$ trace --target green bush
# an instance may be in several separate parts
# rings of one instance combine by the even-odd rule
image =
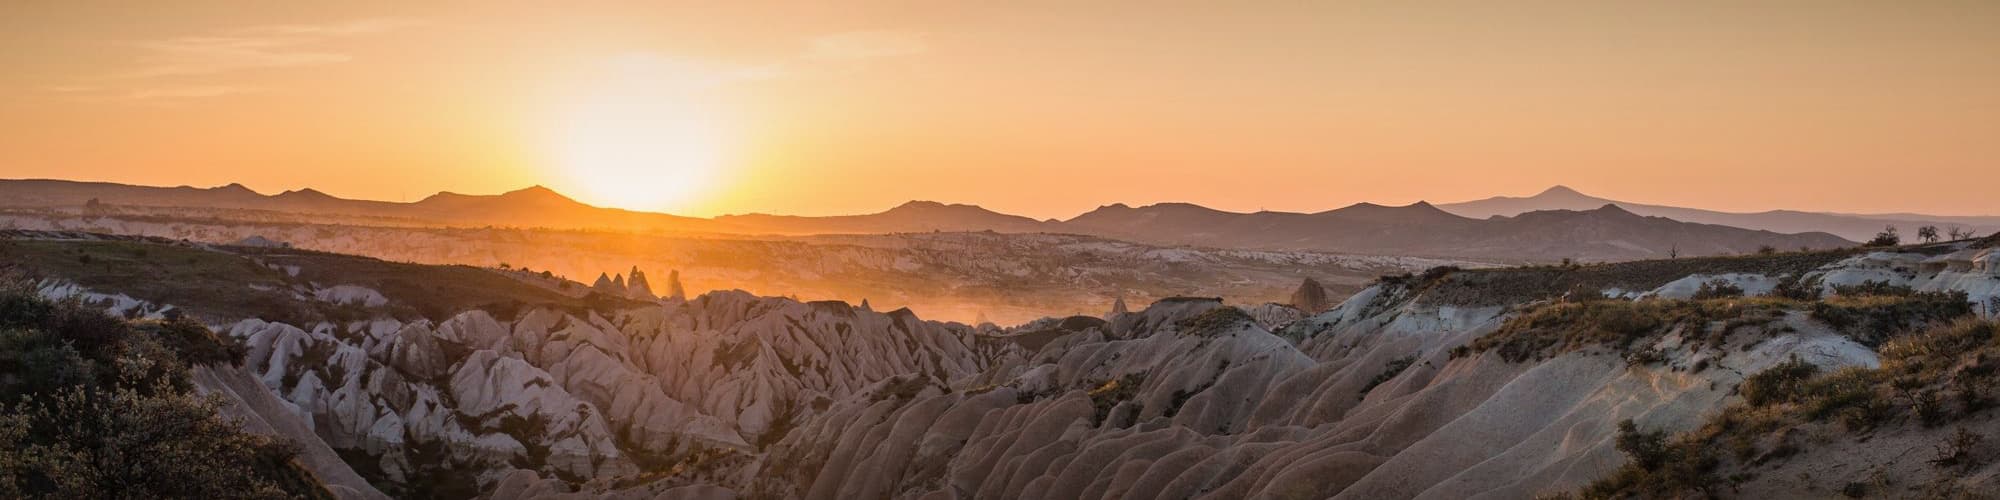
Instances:
[[[197,321],[181,315],[176,315],[164,321],[140,323],[138,330],[153,335],[158,341],[179,354],[180,358],[193,365],[206,366],[226,365],[240,367],[249,349],[239,339],[216,334]]]
[[[221,399],[194,395],[188,363],[226,362],[241,358],[197,323],[173,321],[148,327],[154,334],[143,334],[121,320],[73,301],[49,301],[22,284],[0,284],[0,466],[0,498],[247,498],[328,497],[324,489],[293,458],[297,451],[285,442],[242,432],[238,424],[217,414]]]

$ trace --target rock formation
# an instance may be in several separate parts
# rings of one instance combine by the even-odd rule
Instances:
[[[1298,288],[1291,296],[1291,306],[1309,314],[1315,314],[1326,309],[1331,306],[1325,288],[1318,282],[1311,278],[1305,278]]]
[[[687,299],[686,292],[681,282],[679,270],[671,270],[668,279],[667,297],[674,299]]]
[[[644,273],[639,270],[637,266],[633,266],[629,272],[630,278],[627,283],[627,296],[631,298],[643,300],[652,300],[658,298],[654,294],[650,286]]]
[[[623,291],[618,289],[607,273],[602,273],[593,283],[591,287],[594,291],[605,293],[616,293],[622,295]]]

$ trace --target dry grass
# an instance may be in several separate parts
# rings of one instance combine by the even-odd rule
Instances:
[[[1745,400],[1729,406],[1694,431],[1673,437],[1621,428],[1620,447],[1632,459],[1615,473],[1584,488],[1579,496],[1587,498],[1674,497],[1708,494],[1748,477],[1749,467],[1810,452],[1813,442],[1798,435],[1838,435],[1858,439],[1881,426],[1900,424],[1939,427],[1971,417],[1990,408],[1989,387],[2000,381],[2000,322],[1968,318],[1893,338],[1881,347],[1882,363],[1879,368],[1850,367],[1826,373],[1799,360],[1790,360],[1748,377],[1740,388]],[[1984,437],[1961,430],[1940,444],[1932,464],[1940,469],[1963,470],[1982,457],[1973,451]],[[1851,490],[1866,491],[1866,483]]]

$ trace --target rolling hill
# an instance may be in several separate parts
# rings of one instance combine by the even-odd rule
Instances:
[[[1561,210],[1581,210],[1608,205],[1616,205],[1637,214],[1705,224],[1715,224],[1785,233],[1824,232],[1853,240],[1867,240],[1887,226],[1898,226],[1907,237],[1923,226],[1934,225],[1942,229],[1961,227],[1981,235],[2000,231],[2000,216],[1942,216],[1904,213],[1890,214],[1844,214],[1782,210],[1747,213],[1726,212],[1693,208],[1644,204],[1613,200],[1588,195],[1564,186],[1555,186],[1530,197],[1498,197],[1440,205],[1441,209],[1462,216],[1481,219],[1496,216],[1512,216],[1534,211]]]
[[[1463,212],[1507,212],[1514,208],[1549,205],[1541,210],[1475,219],[1425,202],[1400,207],[1364,203],[1316,213],[1269,212],[1235,213],[1184,203],[1166,203],[1137,207],[1114,203],[1066,220],[1035,220],[968,205],[915,201],[875,214],[817,217],[756,214],[724,216],[708,219],[591,206],[540,186],[494,195],[469,195],[444,192],[410,203],[342,199],[308,189],[265,196],[236,184],[213,188],[159,187],[50,180],[0,180],[0,208],[75,209],[97,200],[100,206],[179,207],[391,218],[454,227],[484,226],[759,235],[865,234],[990,231],[1010,233],[1067,233],[1157,244],[1257,250],[1292,250],[1466,258],[1528,262],[1552,262],[1566,259],[1597,261],[1748,253],[1763,247],[1787,249],[1844,247],[1854,243],[1829,233],[1755,230],[1711,222],[1716,212],[1693,211],[1682,214],[1693,219],[1664,217],[1559,189],[1531,199],[1509,199],[1452,206]],[[1879,228],[1878,221],[1864,219],[1864,226]]]

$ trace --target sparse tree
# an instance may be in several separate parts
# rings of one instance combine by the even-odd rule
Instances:
[[[1758,248],[1757,253],[1760,255],[1772,255],[1777,253],[1777,249],[1773,246],[1769,245],[1763,245]]]
[[[1934,225],[1927,225],[1919,228],[1918,233],[1918,237],[1928,243],[1936,242],[1939,237],[1938,227]]]
[[[1670,247],[1669,254],[1669,259],[1677,259],[1679,255],[1678,247],[1677,244]]]
[[[1900,244],[1900,236],[1896,227],[1892,225],[1885,227],[1884,231],[1879,233],[1871,240],[1864,245],[1866,247],[1892,247]]]
[[[1948,239],[1951,241],[1969,239],[1974,236],[1973,232],[1971,230],[1958,226],[1954,226],[1948,229]]]

